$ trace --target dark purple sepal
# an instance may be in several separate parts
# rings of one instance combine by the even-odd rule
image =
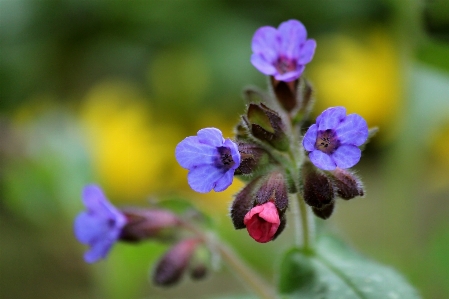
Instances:
[[[310,163],[306,162],[303,167],[302,171],[303,179],[303,196],[305,201],[309,206],[321,209],[328,205],[332,203],[335,197],[335,193],[333,184],[327,175],[322,172],[316,168]]]
[[[239,167],[235,171],[235,175],[246,175],[254,173],[255,171],[264,167],[269,163],[269,156],[267,152],[258,145],[250,143],[238,142],[238,147],[240,154],[241,158],[241,162]]]
[[[256,192],[255,197],[257,204],[261,205],[269,201],[273,201],[275,205],[279,212],[285,211],[288,205],[288,194],[286,180],[282,172],[278,171],[274,171],[269,174],[263,178],[263,182]]]
[[[235,229],[243,229],[247,227],[244,223],[244,218],[247,213],[254,207],[255,201],[254,195],[255,195],[256,190],[254,189],[258,186],[260,178],[256,178],[249,183],[236,195],[234,200],[232,203],[230,211],[232,221]]]
[[[325,220],[326,219],[328,219],[332,214],[334,210],[335,206],[335,202],[330,203],[332,204],[327,205],[320,209],[313,207],[312,208],[313,213],[318,217]]]
[[[275,94],[276,98],[281,105],[287,112],[291,112],[293,110],[297,107],[297,89],[299,84],[300,78],[293,81],[287,82],[276,80],[274,76],[270,76],[270,81],[273,92]]]
[[[286,226],[286,218],[285,213],[282,213],[278,216],[280,216],[280,224],[275,234],[273,235],[272,240],[274,240],[282,233]]]
[[[289,147],[289,141],[288,137],[285,132],[285,125],[277,112],[269,108],[262,103],[260,104],[249,104],[247,112],[247,122],[253,136],[258,139],[268,143],[275,148],[281,151],[286,151]]]
[[[362,181],[354,174],[347,170],[339,168],[337,168],[331,172],[333,179],[335,188],[338,196],[343,199],[348,200],[353,198],[357,196],[364,196],[364,192],[363,185]]]
[[[128,208],[126,209],[122,209],[122,213],[126,216],[127,222],[123,228],[120,237],[120,241],[136,242],[152,238],[158,239],[160,240],[171,239],[176,232],[173,228],[180,225],[180,219],[175,214],[170,211],[162,209],[144,209]]]

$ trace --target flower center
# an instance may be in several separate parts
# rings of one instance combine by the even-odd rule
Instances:
[[[227,147],[217,147],[218,153],[219,153],[219,157],[217,157],[216,164],[219,168],[224,168],[227,170],[231,168],[235,163],[233,159],[231,154],[231,150]]]
[[[319,131],[318,134],[315,146],[318,149],[327,154],[331,154],[339,147],[340,143],[333,129],[328,129],[324,131]]]
[[[282,74],[292,71],[296,69],[296,61],[294,60],[289,59],[285,57],[281,56],[282,57],[279,57],[276,63],[276,68],[279,73]]]

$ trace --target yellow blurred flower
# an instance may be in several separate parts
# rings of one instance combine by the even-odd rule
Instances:
[[[391,126],[395,124],[402,105],[403,86],[399,53],[392,39],[385,31],[372,31],[365,40],[357,40],[348,36],[338,35],[318,40],[318,59],[311,64],[310,77],[315,88],[317,101],[314,112],[318,114],[329,106],[346,106],[348,113],[357,113],[364,117],[370,126],[381,126],[380,134],[385,138],[385,133],[391,132]]]
[[[147,100],[140,96],[137,90],[130,85],[119,81],[108,81],[95,86],[87,95],[80,116],[86,131],[94,169],[100,182],[109,193],[119,198],[129,200],[141,200],[145,198],[151,193],[170,186],[169,173],[165,170],[173,167],[174,151],[178,134],[176,129],[165,124],[156,124],[151,122]]]

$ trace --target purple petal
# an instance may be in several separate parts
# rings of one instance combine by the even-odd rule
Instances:
[[[81,212],[76,218],[74,224],[74,232],[76,237],[81,243],[88,244],[98,236],[98,229],[104,221],[100,218],[93,216],[86,212]],[[102,230],[100,227],[100,231]]]
[[[310,152],[315,150],[315,146],[317,137],[318,128],[316,124],[312,124],[314,125],[310,126],[305,135],[304,134],[303,142],[302,142],[305,149],[305,150]]]
[[[306,29],[302,23],[296,20],[290,20],[279,24],[278,30],[281,40],[281,45],[280,54],[288,58],[297,60],[299,58],[301,46],[306,39],[307,33]]]
[[[328,155],[324,153],[319,150],[315,150],[309,153],[309,158],[314,165],[319,168],[325,170],[334,170],[336,167],[336,165],[329,155]]]
[[[360,116],[356,114],[351,114],[346,117],[344,121],[340,123],[336,129],[336,133],[339,140],[342,144],[351,144],[357,146],[362,145],[366,140],[368,136],[368,126],[365,120]]]
[[[338,106],[340,107],[332,107],[327,109],[321,113],[321,115],[317,117],[316,122],[320,131],[323,131],[329,129],[335,129],[339,124],[345,117],[346,113],[346,109],[344,107]]]
[[[231,140],[230,139],[226,139],[224,143],[224,146],[228,147],[231,151],[231,155],[233,160],[235,164],[233,165],[232,169],[235,169],[239,167],[241,162],[241,158],[240,153],[238,149],[238,145]]]
[[[201,143],[213,146],[218,147],[223,145],[224,139],[222,133],[219,129],[213,128],[204,128],[206,129],[202,129],[197,132],[198,140]]]
[[[232,183],[233,182],[234,170],[229,170],[216,182],[216,186],[214,187],[214,191],[219,192],[223,191],[229,187]]]
[[[97,261],[106,257],[111,248],[114,243],[115,242],[107,239],[102,239],[104,240],[100,240],[91,247],[89,251],[87,251],[84,255],[84,260],[88,263],[93,263]]]
[[[251,62],[255,68],[265,75],[273,75],[277,73],[277,71],[273,64],[273,62],[267,61],[264,57],[259,54],[252,54],[251,58]]]
[[[294,71],[287,72],[283,74],[276,74],[275,77],[276,80],[281,81],[288,82],[293,81],[300,77],[305,68],[305,66],[301,65],[302,66],[298,66]]]
[[[89,211],[94,211],[97,213],[102,213],[109,214],[109,210],[114,208],[110,205],[101,188],[96,185],[88,185],[83,188],[82,195],[83,202],[86,207]]]
[[[361,156],[361,151],[357,146],[349,145],[341,145],[341,146],[337,148],[335,152],[331,155],[333,160],[337,165],[339,167],[343,169],[349,168],[355,165],[360,160]]]
[[[314,55],[316,47],[316,41],[312,39],[309,39],[302,45],[297,63],[300,65],[304,65],[310,62],[312,59]]]
[[[270,26],[265,26],[258,29],[255,33],[252,40],[252,45],[251,47],[254,54],[258,54],[263,57],[265,61],[272,63],[277,60],[279,54],[278,51],[280,44],[279,38],[278,37],[278,33],[276,29]]]
[[[213,146],[201,143],[198,141],[198,137],[194,136],[191,136],[186,138],[178,144],[175,150],[175,155],[176,159],[180,165],[184,168],[189,169],[196,167],[200,165],[209,164],[213,163],[215,158],[218,154],[215,146]]]
[[[201,193],[206,193],[211,191],[215,187],[218,180],[224,175],[223,171],[217,168],[212,165],[203,165],[196,168],[190,170],[188,174],[188,182],[191,188],[195,191]]]

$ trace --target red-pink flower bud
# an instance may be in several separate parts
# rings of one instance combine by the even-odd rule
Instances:
[[[258,242],[265,243],[271,241],[276,233],[280,225],[280,219],[278,211],[276,207],[273,202],[269,201],[261,205],[258,205],[254,207],[245,215],[244,219],[244,223],[247,229],[250,236]]]

